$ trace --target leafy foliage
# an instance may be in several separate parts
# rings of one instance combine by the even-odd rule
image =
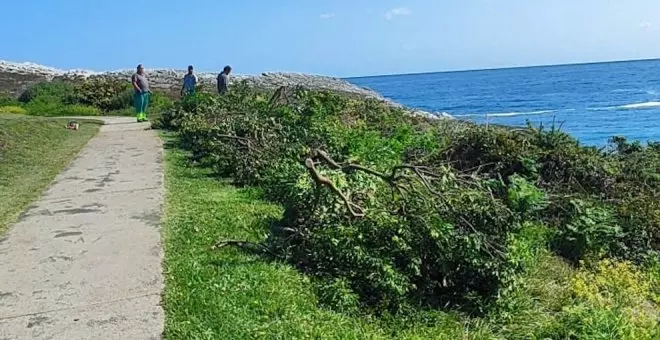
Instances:
[[[640,270],[630,263],[605,260],[596,264],[592,270],[579,272],[570,282],[570,290],[577,303],[563,310],[556,325],[545,332],[560,338],[595,339],[615,338],[620,339],[655,339],[660,337],[660,328],[658,312],[651,301],[653,297],[652,283]]]
[[[134,115],[133,104],[133,91],[129,82],[110,77],[95,76],[87,78],[64,81],[41,82],[30,87],[20,96],[19,100],[27,113],[33,115],[56,116],[70,115],[95,116],[103,114],[118,115]],[[173,104],[173,100],[161,93],[156,92],[151,95],[149,107],[149,115],[157,115],[171,108]]]
[[[25,109],[21,107],[16,105],[17,106],[0,106],[0,113],[8,113],[21,114],[25,114],[26,112],[26,110]]]
[[[59,81],[53,81],[51,82],[41,82],[31,86],[27,90],[23,92],[19,98],[19,101],[25,104],[31,103],[37,101],[43,103],[50,103],[62,105],[76,104],[75,88],[73,84],[69,82]]]
[[[130,107],[133,101],[133,93],[131,84],[126,81],[121,81],[115,78],[103,77],[89,77],[89,78],[79,81],[74,84],[74,89],[78,103],[95,107],[105,111],[110,111]]]
[[[659,254],[658,206],[658,144],[643,146],[619,140],[617,146],[606,151],[584,146],[555,127],[518,129],[478,126],[460,122],[417,117],[375,100],[348,98],[330,93],[283,87],[269,96],[240,84],[223,96],[201,93],[186,97],[163,115],[160,126],[177,131],[197,162],[210,166],[219,174],[232,177],[236,184],[262,187],[264,198],[283,205],[285,215],[273,225],[266,241],[257,248],[274,257],[289,262],[315,279],[321,302],[343,311],[366,310],[375,313],[399,312],[418,307],[457,308],[480,313],[486,311],[497,296],[516,287],[520,273],[532,264],[534,248],[521,241],[528,225],[548,225],[551,229],[553,249],[571,261],[596,260],[606,257],[620,257],[640,263]],[[243,243],[219,241],[219,246]]]
[[[617,247],[623,236],[621,229],[616,223],[612,212],[606,208],[593,203],[576,199],[570,201],[567,214],[567,220],[560,225],[555,242],[557,250],[561,255],[570,260],[576,262],[585,258],[600,259],[610,252],[611,247]]]
[[[7,94],[2,92],[0,92],[0,107],[9,106],[17,106],[19,105],[19,101],[11,97]]]

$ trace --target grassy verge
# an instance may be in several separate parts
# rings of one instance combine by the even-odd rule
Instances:
[[[83,123],[80,130],[76,131],[64,129],[68,120],[62,119],[42,118],[8,114],[0,114],[0,234],[2,234],[28,204],[36,199],[57,174],[69,163],[79,151],[98,130],[99,125],[95,123]]]

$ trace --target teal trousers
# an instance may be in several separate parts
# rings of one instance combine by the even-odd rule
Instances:
[[[138,115],[142,114],[146,115],[146,111],[148,106],[150,97],[150,93],[146,92],[135,92],[134,97],[134,102],[135,110]]]

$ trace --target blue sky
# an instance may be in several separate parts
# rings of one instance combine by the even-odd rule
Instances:
[[[217,71],[230,63],[237,73],[258,73],[266,71],[291,71],[346,76],[406,73],[613,60],[660,58],[660,0],[328,0],[324,1],[300,0],[177,0],[8,0],[3,2],[3,18],[0,22],[0,59],[35,62],[61,68],[81,68],[99,70],[130,68],[141,62],[147,67],[184,67],[192,62],[199,70]]]

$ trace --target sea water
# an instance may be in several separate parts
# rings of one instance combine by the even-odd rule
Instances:
[[[404,105],[432,112],[446,112],[457,118],[483,124],[487,123],[517,126],[525,126],[528,122],[535,126],[558,127],[577,138],[583,144],[600,146],[605,145],[611,136],[622,136],[645,143],[649,141],[660,141],[660,60],[637,61],[486,70],[366,77],[346,79],[354,84],[372,89],[391,99]]]

